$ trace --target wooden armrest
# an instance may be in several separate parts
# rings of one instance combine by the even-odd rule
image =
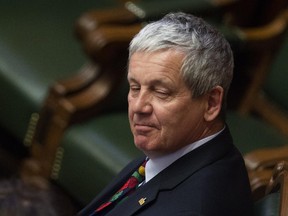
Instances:
[[[50,95],[56,97],[71,96],[78,93],[91,85],[101,74],[105,72],[105,68],[111,66],[111,61],[119,61],[119,52],[123,53],[126,51],[130,41],[135,34],[141,29],[141,24],[135,24],[137,25],[125,26],[106,26],[100,27],[96,30],[90,33],[88,38],[87,36],[83,42],[83,47],[87,54],[93,61],[88,63],[82,67],[78,73],[71,77],[63,80],[57,81],[50,89]],[[122,58],[125,63],[128,60]]]
[[[69,125],[72,124],[81,122],[86,120],[96,115],[101,111],[102,111],[105,106],[109,101],[110,97],[115,91],[121,82],[124,73],[126,72],[122,68],[123,72],[114,70],[110,73],[106,73],[101,76],[87,88],[83,91],[75,95],[68,97],[63,98],[59,100],[59,104],[58,111],[62,117]]]
[[[138,24],[137,25],[120,27],[103,26],[99,28],[94,32],[95,40],[89,41],[87,49],[91,57],[96,63],[99,62],[100,68],[99,76],[87,87],[80,92],[61,99],[58,109],[62,116],[70,116],[67,120],[68,122],[73,123],[81,121],[95,115],[99,110],[103,109],[103,107],[113,94],[115,89],[117,89],[121,82],[125,77],[126,71],[126,67],[128,56],[128,47],[131,39],[140,29],[142,25]]]
[[[116,25],[131,24],[137,21],[137,17],[132,13],[129,11],[124,7],[118,7],[120,8],[116,8],[101,10],[92,10],[85,13],[75,22],[75,33],[77,37],[79,40],[83,40],[89,32],[95,31],[98,28],[103,25]]]
[[[268,187],[267,185],[267,189],[266,193],[269,193],[277,191],[280,188],[276,186],[279,184],[285,184],[287,190],[285,191],[288,192],[288,161],[279,161],[275,166],[273,170],[272,176],[270,180]]]
[[[261,169],[272,168],[278,163],[283,160],[288,160],[288,146],[284,146],[282,147],[272,148],[268,148],[255,150],[244,155],[244,158],[246,166],[248,170],[257,170]]]
[[[123,26],[103,26],[92,32],[82,41],[82,45],[84,50],[89,57],[95,62],[104,62],[108,63],[115,59],[115,55],[118,53],[114,50],[119,50],[123,49],[127,50],[130,42],[135,34],[139,32],[142,27],[142,24],[133,24],[135,25]],[[105,51],[104,49],[105,46]]]
[[[287,16],[288,10],[285,10],[273,20],[270,22],[264,25],[255,27],[245,28],[238,28],[237,30],[239,35],[246,41],[253,41],[251,42],[260,41],[267,41],[267,39],[271,39],[270,40],[275,42],[275,37],[277,37],[283,33],[284,35],[286,28],[287,30]]]
[[[248,173],[250,183],[252,194],[253,200],[256,201],[264,197],[265,193],[266,193],[266,189],[270,181],[272,174],[273,173],[271,169],[265,169],[263,170],[249,170]]]
[[[50,94],[53,94],[54,97],[63,97],[71,95],[77,93],[82,90],[88,86],[98,77],[99,73],[99,66],[96,65],[92,63],[87,63],[80,69],[78,73],[73,76],[69,77],[69,78],[57,81],[50,89]]]
[[[121,84],[121,80],[126,72],[124,66],[120,66],[116,61],[115,64],[110,64],[115,66],[118,70],[108,69],[103,73],[93,82],[86,88],[76,94],[73,94],[68,96],[55,98],[51,98],[51,95],[48,96],[41,111],[40,116],[35,133],[32,140],[32,148],[31,153],[36,161],[40,166],[40,170],[38,170],[42,176],[49,177],[51,173],[53,164],[57,153],[60,141],[66,129],[73,124],[81,122],[85,120],[90,119],[100,113],[104,108],[106,104],[110,102],[111,98],[119,85]]]
[[[237,5],[235,4],[241,1],[237,0],[217,0],[203,1],[199,0],[194,2],[189,0],[180,0],[176,1],[170,0],[165,2],[165,4],[157,1],[125,1],[122,7],[100,10],[92,10],[85,13],[76,21],[75,26],[75,32],[77,36],[80,40],[83,40],[89,32],[95,31],[98,28],[103,25],[109,25],[113,26],[120,25],[128,25],[142,22],[144,21],[157,19],[170,11],[179,10],[186,12],[189,12],[203,16],[203,15],[208,16],[212,14],[216,11],[221,11],[218,13],[224,13],[223,11],[229,10],[231,7]]]
[[[248,52],[246,54],[250,56],[250,62],[247,71],[250,81],[244,96],[240,103],[238,111],[242,114],[248,114],[252,108],[258,93],[265,79],[271,65],[277,53],[280,49],[283,43],[285,38],[285,34],[287,30],[287,9],[282,13],[269,24],[259,27],[253,28],[244,28],[239,31],[239,35],[242,35],[244,41],[246,41]]]
[[[266,194],[272,193],[278,191],[280,192],[280,214],[278,215],[284,216],[288,215],[288,162],[286,161],[281,161],[283,162],[279,162],[275,167],[273,171],[273,175],[271,179],[270,180],[269,184],[267,187]]]
[[[88,71],[81,72],[73,78],[69,80],[60,82],[51,90],[43,105],[40,116],[32,142],[32,155],[41,165],[41,175],[48,177],[51,171],[53,162],[61,139],[65,130],[73,124],[80,122],[98,114],[104,107],[108,103],[110,103],[110,99],[117,88],[121,84],[121,80],[125,78],[128,53],[128,45],[132,36],[136,32],[134,27],[133,34],[131,32],[131,28],[116,28],[116,29],[103,26],[97,29],[96,36],[96,47],[91,54],[94,63],[84,67]],[[63,96],[63,92],[67,92],[70,88],[70,93]],[[55,97],[55,92],[62,95],[61,97]]]

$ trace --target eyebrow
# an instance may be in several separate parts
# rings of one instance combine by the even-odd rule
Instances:
[[[128,76],[127,79],[129,82],[133,82],[138,83],[138,82],[135,78]]]
[[[159,86],[159,85],[169,88],[167,87],[171,86],[172,82],[167,81],[166,83],[165,80],[169,80],[170,79],[165,79],[165,78],[163,79],[159,79],[149,80],[149,85],[155,86]],[[131,77],[128,76],[128,82],[139,83],[135,78]]]
[[[150,84],[151,83],[154,87],[155,86],[161,85],[165,87],[167,86],[167,87],[171,85],[173,83],[169,82],[165,82],[165,78],[164,80],[160,79],[162,80],[156,79],[155,80],[151,80]]]

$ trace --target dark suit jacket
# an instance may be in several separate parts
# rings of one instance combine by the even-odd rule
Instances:
[[[250,187],[245,166],[241,155],[233,144],[228,127],[224,131],[215,138],[184,156],[176,161],[148,182],[139,188],[125,201],[117,205],[105,215],[110,216],[128,216],[132,215],[147,216],[176,216],[181,215],[200,216],[247,216],[252,215],[252,203]],[[144,157],[132,162],[122,170],[115,180],[85,208],[78,215],[85,216],[91,214],[94,210],[106,200],[110,198],[125,182],[144,159]],[[139,200],[145,200],[144,204],[140,204]]]

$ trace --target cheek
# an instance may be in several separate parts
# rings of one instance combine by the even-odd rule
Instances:
[[[158,108],[154,108],[154,114],[157,121],[161,128],[161,136],[164,137],[169,137],[174,136],[176,130],[178,130],[178,127],[182,120],[181,115],[180,117],[179,112],[178,110],[177,113],[175,109],[171,109],[171,107],[167,108],[165,106],[161,106],[157,109]]]
[[[191,129],[200,123],[203,119],[203,112],[202,114],[200,106],[199,109],[194,107],[188,106],[177,106],[179,107],[174,107],[174,109],[169,109],[163,110],[157,115],[159,120],[161,123],[165,132],[165,133],[169,133],[169,136],[173,136],[173,134],[177,137],[177,133]]]
[[[182,127],[183,121],[185,121],[185,118],[181,118],[183,117],[177,113],[171,113],[173,114],[168,114],[161,116],[160,122],[162,126],[162,134],[165,136],[172,137],[177,136],[177,135],[179,131]]]
[[[163,124],[168,125],[173,125],[181,123],[184,119],[185,120],[186,115],[189,111],[189,110],[186,105],[181,106],[177,105],[178,104],[167,106],[166,106],[162,104],[158,106],[154,110],[155,114]]]

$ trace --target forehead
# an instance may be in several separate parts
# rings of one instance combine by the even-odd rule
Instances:
[[[167,50],[165,51],[159,51],[150,53],[140,52],[134,53],[131,57],[129,63],[128,80],[137,78],[138,77],[142,78],[144,77],[157,80],[157,77],[160,77],[162,79],[171,79],[180,78],[180,72],[182,64],[184,58],[184,54],[178,51]]]

